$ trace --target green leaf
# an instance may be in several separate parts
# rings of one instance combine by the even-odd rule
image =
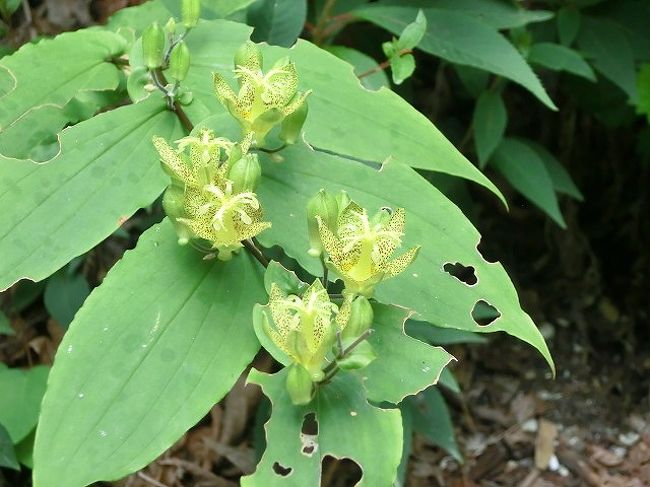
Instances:
[[[34,428],[25,438],[15,445],[15,451],[17,459],[20,463],[28,467],[33,470],[33,450],[35,435],[36,428]]]
[[[404,273],[378,286],[376,299],[387,304],[398,304],[418,312],[414,318],[440,326],[478,332],[505,331],[536,347],[552,367],[552,361],[544,340],[530,318],[520,307],[515,289],[501,264],[487,262],[476,249],[481,237],[462,212],[427,181],[407,166],[392,162],[385,164],[381,171],[297,144],[282,151],[284,162],[280,164],[265,161],[263,181],[258,191],[267,215],[273,222],[273,227],[258,236],[263,246],[281,245],[286,253],[314,275],[320,275],[320,262],[305,253],[309,247],[305,210],[307,200],[325,186],[330,191],[346,190],[355,201],[370,209],[386,206],[407,208],[407,221],[403,249],[422,244],[418,257]],[[501,315],[487,326],[479,325],[472,317],[472,311],[482,299],[494,306]],[[469,286],[443,269],[445,265],[458,263],[472,268],[477,280]]]
[[[439,384],[458,394],[462,393],[461,392],[460,385],[457,381],[455,377],[449,368],[444,368],[439,379]]]
[[[42,398],[44,393],[49,370],[47,366],[37,366],[27,369],[8,368],[0,362],[0,391],[13,391],[9,393],[0,394],[0,422],[6,429],[15,445],[26,437],[35,426],[37,422]]]
[[[413,416],[413,424],[416,431],[422,434],[430,441],[434,444],[442,448],[452,455],[457,461],[462,462],[463,458],[456,441],[453,427],[453,423],[448,409],[443,397],[436,387],[431,387],[414,398],[408,398],[408,403],[411,408],[411,413]]]
[[[343,46],[325,46],[324,48],[329,52],[333,54],[337,57],[347,62],[353,66],[354,72],[357,76],[372,70],[376,71],[360,79],[362,86],[370,90],[377,90],[383,87],[390,87],[389,81],[384,70],[378,68],[379,64],[371,57],[357,50]]]
[[[392,487],[405,487],[408,471],[408,466],[413,444],[413,419],[410,408],[400,405],[400,412],[402,417],[403,439],[403,448],[402,455],[398,469],[397,477]]]
[[[411,76],[415,69],[415,60],[412,54],[404,54],[406,55],[392,57],[390,63],[393,82],[398,85]]]
[[[425,34],[427,25],[426,18],[422,10],[419,10],[415,20],[406,26],[400,35],[397,44],[397,48],[404,50],[410,50],[416,47],[420,42]]]
[[[169,178],[161,171],[155,150],[150,142],[153,135],[172,138],[181,134],[180,125],[173,113],[167,111],[162,99],[152,98],[142,103],[124,107],[105,113],[63,131],[60,137],[61,148],[59,154],[47,164],[37,164],[27,161],[0,158],[0,206],[10,210],[0,212],[0,291],[5,289],[21,278],[40,280],[51,274],[73,258],[87,251],[108,236],[139,208],[149,205],[163,190]]]
[[[249,375],[248,381],[259,385],[272,402],[272,415],[265,426],[267,447],[254,474],[241,478],[241,487],[258,486],[288,486],[315,487],[320,485],[321,461],[327,455],[354,460],[361,468],[364,476],[357,485],[371,487],[391,484],[396,475],[402,449],[402,428],[399,410],[386,410],[373,407],[368,403],[360,380],[352,374],[339,372],[328,385],[319,389],[316,398],[307,406],[294,406],[291,402],[285,385],[287,368],[275,374],[269,375],[253,369]],[[310,414],[314,414],[318,427],[316,435],[302,433],[304,418]]]
[[[201,8],[207,10],[210,14],[209,18],[226,18],[240,11],[245,9],[257,0],[201,0]],[[208,18],[208,16],[202,13],[202,18]]]
[[[11,335],[9,336],[15,335],[15,331],[13,329],[10,324],[9,318],[0,310],[0,335]]]
[[[500,93],[490,90],[484,90],[478,98],[473,115],[473,124],[474,138],[478,157],[481,168],[485,167],[488,160],[494,151],[502,141],[508,121],[508,116],[506,108]]]
[[[415,394],[437,382],[443,369],[454,359],[450,354],[440,347],[434,347],[406,335],[404,331],[404,324],[410,313],[403,309],[376,303],[373,307],[375,316],[372,327],[374,331],[368,339],[378,357],[365,368],[359,371],[370,400],[376,402],[386,401],[395,404],[400,403],[406,396]]]
[[[304,130],[304,137],[312,145],[357,159],[381,162],[389,158],[403,162],[418,168],[447,173],[477,182],[503,198],[494,185],[453,146],[427,118],[392,91],[382,90],[371,92],[363,88],[347,63],[308,42],[300,40],[291,50],[263,45],[265,66],[270,66],[279,58],[289,56],[296,62],[302,89],[314,89],[308,100],[309,113]],[[250,29],[243,25],[224,21],[200,22],[186,41],[192,53],[192,66],[186,83],[194,94],[194,102],[185,109],[192,120],[202,120],[216,113],[225,113],[225,109],[216,100],[210,74],[215,71],[231,77],[233,52],[249,37]],[[220,45],[219,50],[215,52],[212,45]]]
[[[471,16],[495,29],[499,30],[526,26],[528,23],[542,22],[552,18],[553,12],[541,10],[531,10],[518,7],[511,3],[500,0],[380,0],[376,5],[385,6],[398,6],[405,9],[411,9],[415,13],[419,8],[423,9],[428,18],[428,9],[439,9],[462,13]]]
[[[591,81],[595,81],[596,77],[591,67],[582,57],[579,53],[567,47],[558,44],[550,43],[538,43],[531,46],[528,57],[529,62],[557,71],[565,71],[587,79]]]
[[[528,140],[521,140],[531,148],[536,151],[543,162],[553,183],[554,189],[558,192],[568,195],[579,201],[585,200],[580,190],[576,185],[564,166],[542,145]]]
[[[259,0],[248,10],[248,23],[254,27],[252,38],[255,42],[265,41],[270,44],[287,47],[293,45],[303,29],[307,13],[307,0]]]
[[[75,314],[82,305],[87,296],[90,294],[90,287],[84,276],[80,274],[70,274],[64,271],[59,271],[48,280],[46,286],[44,296],[44,303],[47,310],[50,314],[62,327],[67,328],[72,321]]]
[[[556,17],[558,34],[561,44],[569,46],[574,42],[580,29],[581,17],[580,11],[574,6],[568,5],[570,6],[565,6],[559,9]]]
[[[111,58],[121,55],[126,47],[122,37],[112,33],[90,30],[82,30],[75,32],[62,34],[51,40],[43,40],[36,44],[26,44],[14,54],[0,59],[0,103],[2,107],[0,114],[0,154],[10,157],[27,157],[20,139],[34,137],[34,124],[41,130],[53,137],[62,126],[59,120],[48,126],[42,122],[41,111],[48,111],[47,119],[52,120],[51,112],[62,109],[71,100],[81,92],[88,91],[115,90],[118,86],[120,77],[118,68],[110,62]],[[66,117],[62,111],[61,116]]]
[[[472,343],[483,344],[487,342],[486,338],[476,333],[462,330],[443,328],[433,326],[429,323],[413,320],[408,320],[405,325],[405,330],[408,335],[425,342],[437,345],[450,345],[462,343]]]
[[[547,214],[562,228],[567,228],[559,207],[552,180],[541,157],[525,143],[517,139],[511,138],[505,138],[495,152],[489,164],[502,174],[509,183],[531,202]]]
[[[141,238],[135,250],[127,252],[123,259],[111,269],[101,286],[94,291],[76,316],[59,348],[49,381],[36,438],[34,479],[36,487],[55,485],[78,487],[100,480],[118,479],[146,465],[171,445],[190,427],[202,418],[228,391],[259,348],[251,324],[250,313],[252,304],[265,298],[262,277],[257,263],[245,252],[228,262],[206,261],[193,248],[179,246],[172,224],[167,220],[147,231]]]
[[[0,423],[0,467],[9,468],[15,470],[20,470],[20,466],[17,459],[13,443],[7,431],[4,426]]]
[[[632,48],[622,30],[616,23],[606,20],[584,17],[578,38],[578,45],[588,59],[592,60],[593,67],[624,91],[633,103],[637,102],[636,77],[634,54]]]
[[[521,55],[509,41],[494,29],[472,16],[450,10],[438,9],[427,9],[425,13],[427,18],[427,31],[417,48],[454,63],[476,67],[510,79],[526,88],[551,109],[557,109],[538,79]],[[412,17],[412,12],[410,8],[373,5],[355,11],[355,15],[372,22],[396,34],[400,32]]]

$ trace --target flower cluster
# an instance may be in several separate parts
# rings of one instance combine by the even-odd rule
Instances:
[[[255,190],[260,178],[261,170],[256,154],[249,154],[250,136],[238,145],[224,138],[215,137],[211,130],[205,129],[194,135],[176,141],[177,149],[173,149],[163,138],[155,137],[153,142],[160,155],[164,167],[171,178],[171,184],[167,189],[163,198],[164,209],[174,223],[181,244],[185,244],[194,239],[201,239],[209,242],[211,248],[217,251],[218,259],[229,260],[233,252],[242,247],[241,241],[249,239],[270,227],[270,223],[262,221],[262,212]]]
[[[231,88],[224,76],[218,73],[213,74],[214,85],[217,97],[220,101],[239,122],[245,135],[252,132],[256,145],[262,146],[267,135],[275,125],[281,125],[280,138],[288,143],[295,143],[307,115],[306,97],[312,92],[298,92],[298,75],[294,63],[285,58],[277,61],[266,74],[262,69],[262,56],[258,46],[249,41],[236,52],[234,74],[239,87],[238,94]]]

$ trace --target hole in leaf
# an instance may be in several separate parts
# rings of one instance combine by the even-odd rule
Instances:
[[[316,420],[315,413],[312,412],[305,415],[304,418],[301,430],[302,433],[306,435],[318,435],[318,423]]]
[[[289,476],[293,469],[290,467],[285,467],[280,464],[276,461],[273,465],[272,467],[275,473],[280,476],[284,477]]]
[[[502,315],[494,306],[483,300],[478,300],[474,306],[472,312],[472,317],[476,323],[480,326],[486,326],[490,324]]]
[[[350,486],[357,485],[362,478],[363,472],[359,465],[355,462],[348,458],[338,459],[328,455],[323,459],[322,470],[323,474],[321,478],[321,487],[328,487],[332,485],[339,485]],[[335,477],[336,482],[332,482]]]
[[[317,439],[318,431],[318,423],[316,419],[315,413],[309,413],[304,416],[300,437],[302,448],[301,452],[310,458],[318,449],[318,443]]]
[[[443,269],[445,271],[449,274],[456,278],[460,281],[470,286],[475,285],[478,281],[475,271],[474,267],[470,266],[465,266],[459,262],[453,263],[455,264],[449,263],[444,264]]]

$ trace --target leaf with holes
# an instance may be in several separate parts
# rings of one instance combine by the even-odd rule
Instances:
[[[354,374],[338,373],[331,382],[320,388],[311,403],[305,406],[294,406],[289,398],[285,383],[288,368],[270,376],[252,369],[248,381],[259,385],[272,402],[272,415],[265,427],[267,447],[254,474],[242,478],[241,486],[288,486],[315,487],[319,485],[323,458],[328,455],[338,458],[349,458],[361,467],[363,476],[358,485],[370,487],[388,485],[395,479],[402,452],[402,425],[399,411],[382,409],[369,405],[360,381]]]
[[[59,348],[49,380],[36,437],[34,478],[36,487],[55,485],[79,487],[95,481],[117,479],[146,465],[170,446],[224,396],[259,349],[250,321],[251,305],[265,298],[262,277],[257,263],[245,252],[228,262],[206,261],[192,248],[179,246],[172,225],[167,220],[147,231],[141,238],[135,250],[131,251],[110,271],[103,284],[92,293],[73,321]]]
[[[433,347],[405,334],[404,325],[410,313],[401,308],[379,304],[373,306],[374,311],[373,332],[367,340],[372,346],[377,358],[366,367],[358,372],[362,379],[370,400],[376,402],[386,401],[395,404],[400,403],[406,396],[414,394],[438,382],[442,371],[454,358],[441,347]]]
[[[124,107],[105,113],[63,131],[60,137],[61,148],[58,155],[48,163],[38,164],[29,161],[0,158],[0,207],[9,208],[0,214],[0,290],[4,290],[20,279],[41,280],[54,272],[75,257],[89,250],[109,235],[139,208],[149,205],[162,191],[169,180],[161,170],[150,139],[155,134],[171,139],[181,134],[180,125],[175,116],[167,110],[162,100],[152,98],[142,103]]]
[[[284,150],[282,164],[264,160],[264,180],[257,192],[265,209],[274,225],[258,237],[264,246],[281,245],[288,254],[314,275],[320,274],[320,262],[305,253],[309,247],[305,212],[295,208],[305,208],[307,200],[325,186],[330,191],[346,190],[354,200],[371,210],[385,206],[406,208],[406,225],[403,249],[422,244],[418,257],[404,273],[377,286],[376,297],[380,302],[405,306],[418,313],[413,317],[444,327],[480,332],[505,331],[536,347],[552,367],[552,360],[543,338],[528,315],[521,309],[515,289],[501,264],[487,262],[476,249],[481,236],[459,209],[416,172],[402,164],[388,163],[379,171],[371,167],[311,149],[303,145],[296,145]],[[486,326],[480,326],[471,313],[482,299],[497,309],[499,316]],[[467,275],[458,274],[462,279],[444,269],[445,265],[459,263],[466,269]]]
[[[511,185],[530,201],[553,219],[562,228],[566,227],[563,217],[559,208],[557,197],[555,193],[553,182],[545,166],[544,162],[537,152],[520,140],[513,138],[505,138],[495,152],[489,164],[502,174]]]
[[[288,56],[296,63],[300,78],[300,90],[312,89],[313,93],[309,96],[309,115],[304,126],[304,138],[312,145],[353,158],[380,162],[391,158],[418,168],[443,172],[477,182],[502,197],[495,186],[455,148],[427,118],[392,91],[384,89],[374,92],[363,89],[349,64],[306,41],[300,40],[291,50],[273,46],[262,46],[265,66],[270,67],[279,58]],[[194,102],[185,109],[194,121],[203,120],[216,113],[226,113],[215,97],[210,73],[218,71],[233,82],[231,72],[234,52],[250,35],[250,27],[226,21],[199,22],[187,40],[192,56],[192,66],[186,82],[194,95]],[[215,127],[218,133],[223,131],[222,124]],[[217,52],[211,47],[219,44]]]
[[[62,110],[74,97],[85,91],[113,90],[117,88],[120,78],[119,70],[110,60],[123,54],[126,45],[122,37],[113,33],[90,30],[83,30],[75,32],[62,34],[51,40],[42,40],[37,44],[26,44],[13,55],[0,58],[0,134],[0,153],[8,157],[22,158],[27,156],[20,139],[34,137],[34,124],[38,124],[41,131],[53,137],[61,127],[60,120],[48,125],[42,123],[41,110],[60,111],[59,115],[69,119]]]
[[[503,138],[507,124],[508,118],[506,108],[500,93],[495,92],[491,90],[486,90],[481,93],[476,103],[473,116],[473,129],[476,148],[481,169],[483,168],[492,154]]]
[[[427,30],[418,48],[428,53],[454,63],[476,67],[510,79],[527,89],[549,108],[556,109],[554,104],[530,67],[511,43],[496,30],[472,16],[456,11],[432,8],[424,10],[427,20]],[[373,4],[355,11],[355,15],[372,22],[396,34],[400,33],[411,20],[414,14],[411,9],[400,6],[386,6]]]

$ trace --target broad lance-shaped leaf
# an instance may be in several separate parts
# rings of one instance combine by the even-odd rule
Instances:
[[[62,34],[51,40],[43,40],[36,44],[26,44],[14,54],[0,59],[0,154],[15,157],[26,157],[21,152],[20,137],[33,137],[34,124],[39,124],[41,131],[49,132],[53,137],[60,129],[60,117],[47,116],[52,126],[43,126],[40,111],[61,109],[81,92],[111,90],[117,88],[119,81],[119,69],[110,61],[124,52],[126,44],[122,37],[114,33],[90,30],[83,30],[75,32]],[[61,118],[67,115],[62,111]]]
[[[442,371],[454,358],[441,347],[434,347],[414,338],[407,336],[404,331],[404,324],[410,313],[402,308],[377,303],[374,307],[374,319],[372,327],[374,331],[368,339],[378,357],[365,368],[358,370],[367,391],[369,399],[376,402],[386,401],[397,405],[407,396],[415,394],[438,382]]]
[[[300,81],[300,90],[314,90],[308,99],[309,111],[304,131],[306,139],[311,145],[356,158],[380,162],[392,158],[418,168],[448,173],[479,183],[502,197],[497,188],[451,144],[429,120],[388,88],[373,92],[362,87],[349,64],[308,42],[300,40],[292,49],[263,46],[265,67],[272,66],[277,59],[288,55],[296,64]],[[193,92],[194,100],[186,109],[191,119],[198,121],[225,110],[215,97],[211,76],[212,72],[218,72],[232,79],[233,57],[236,50],[249,36],[251,29],[245,25],[221,20],[200,23],[186,39],[192,54],[192,66],[185,84]],[[218,51],[212,48],[218,44]]]
[[[389,162],[379,171],[365,165],[313,150],[303,145],[289,147],[283,151],[284,162],[278,164],[267,161],[264,165],[264,179],[259,189],[260,200],[273,223],[272,228],[260,235],[260,241],[264,246],[280,245],[305,268],[317,276],[321,272],[318,260],[308,256],[306,251],[309,247],[305,209],[306,201],[324,187],[329,191],[346,190],[352,199],[368,208],[403,207],[407,212],[403,249],[421,245],[418,256],[405,272],[377,287],[377,300],[405,306],[417,312],[416,318],[439,326],[479,332],[504,331],[527,342],[539,350],[552,367],[552,360],[545,342],[529,316],[521,309],[515,288],[501,264],[486,262],[477,249],[481,236],[459,209],[426,180],[405,165]],[[472,311],[483,300],[496,308],[501,315],[488,325],[482,327],[472,317]],[[467,284],[451,274],[456,263],[472,270],[476,279]]]
[[[434,8],[424,10],[427,20],[427,31],[418,46],[421,50],[454,63],[476,67],[510,79],[527,89],[549,108],[557,109],[533,71],[513,45],[499,32],[475,17],[458,11]],[[396,34],[400,33],[413,18],[413,9],[400,6],[389,6],[373,4],[353,11],[355,15],[372,22]]]
[[[143,103],[124,107],[102,114],[63,131],[60,136],[60,153],[47,163],[37,164],[30,161],[0,158],[0,207],[4,208],[0,215],[0,291],[22,278],[38,281],[48,276],[75,257],[87,251],[108,236],[138,209],[149,205],[160,193],[168,183],[168,178],[161,169],[150,139],[154,134],[170,139],[182,135],[180,125],[173,113],[168,111],[161,98],[152,98]]]
[[[81,487],[94,481],[118,479],[146,465],[171,445],[225,395],[259,349],[251,321],[252,304],[265,298],[262,274],[256,261],[244,252],[228,262],[202,260],[202,255],[191,248],[179,246],[172,224],[166,220],[144,233],[135,250],[128,251],[122,260],[111,270],[101,286],[92,293],[76,316],[60,346],[49,378],[36,437],[34,478],[36,487],[64,486]]]
[[[368,404],[361,381],[354,374],[340,373],[328,384],[320,389],[314,400],[306,406],[293,406],[285,386],[287,368],[271,376],[253,369],[249,375],[248,381],[259,385],[272,402],[272,414],[265,426],[267,447],[254,474],[242,478],[241,487],[282,486],[318,487],[320,483],[322,460],[326,455],[354,460],[360,467],[364,475],[357,486],[374,487],[390,487],[396,476],[402,449],[402,425],[399,409],[384,410]],[[303,423],[312,413],[317,424],[317,432],[310,430],[303,431]]]

